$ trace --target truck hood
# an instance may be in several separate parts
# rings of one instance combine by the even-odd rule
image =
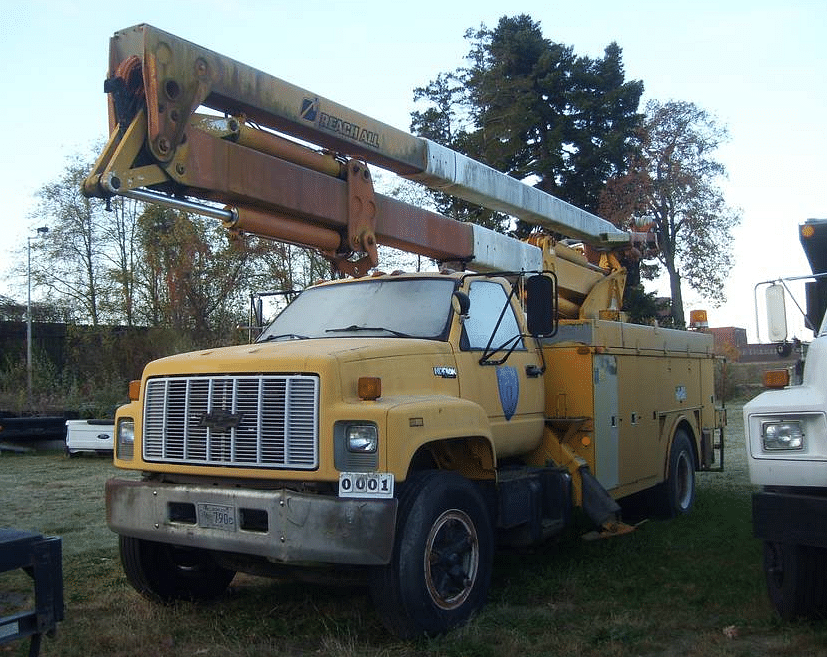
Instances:
[[[745,414],[764,413],[775,413],[780,414],[812,411],[821,412],[825,409],[825,390],[827,390],[827,337],[819,337],[811,343],[807,353],[803,381],[802,385],[793,386],[783,389],[765,391],[743,406]]]
[[[342,364],[400,357],[424,357],[428,360],[452,358],[452,348],[447,342],[401,338],[338,338],[292,340],[252,344],[203,350],[174,355],[151,362],[145,368],[144,376],[187,374],[203,374],[249,372],[313,372],[332,361],[337,361]]]
[[[752,414],[777,414],[782,415],[812,411],[823,411],[825,404],[823,391],[811,385],[804,384],[783,389],[765,391],[744,405],[743,410],[746,418]]]

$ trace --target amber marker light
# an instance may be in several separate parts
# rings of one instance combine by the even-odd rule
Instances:
[[[129,382],[128,389],[128,397],[130,401],[137,401],[139,398],[141,382],[140,380],[133,380]]]
[[[768,370],[763,373],[763,383],[766,388],[777,389],[783,388],[788,386],[790,382],[790,378],[789,371],[785,369],[781,369],[777,370]]]
[[[801,228],[801,236],[805,238],[810,238],[814,236],[815,230],[813,226],[804,224]]]
[[[358,395],[360,399],[367,401],[373,401],[381,397],[381,378],[377,377],[360,377],[358,380]]]
[[[690,328],[694,328],[696,329],[709,327],[707,314],[707,310],[691,310],[690,313]]]

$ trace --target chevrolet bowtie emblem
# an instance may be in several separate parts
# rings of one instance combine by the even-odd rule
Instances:
[[[213,409],[215,410],[203,413],[200,419],[199,426],[208,428],[214,431],[221,432],[227,432],[234,428],[238,427],[243,417],[243,413],[234,413],[221,409]]]

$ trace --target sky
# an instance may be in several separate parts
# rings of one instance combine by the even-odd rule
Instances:
[[[645,99],[691,101],[729,128],[730,139],[716,154],[730,175],[721,185],[728,204],[742,210],[742,225],[733,232],[735,263],[724,291],[729,301],[719,308],[684,288],[686,310],[707,308],[711,326],[745,327],[753,342],[757,337],[753,294],[755,283],[809,272],[798,239],[797,226],[810,217],[827,218],[827,129],[827,57],[823,43],[827,4],[823,0],[753,1],[697,0],[683,3],[643,0],[627,3],[602,0],[580,3],[555,1],[419,0],[415,3],[360,0],[297,3],[280,1],[152,0],[111,4],[56,0],[0,1],[0,73],[5,99],[0,108],[6,150],[0,160],[0,197],[6,205],[0,239],[0,294],[24,299],[26,279],[11,273],[10,264],[24,261],[27,239],[49,219],[34,215],[37,190],[59,178],[71,155],[87,152],[108,133],[103,80],[106,74],[109,38],[115,31],[140,23],[148,23],[285,80],[396,127],[408,130],[414,88],[462,65],[470,47],[464,33],[483,24],[494,28],[502,15],[527,14],[539,23],[546,39],[572,46],[576,54],[598,57],[613,40],[622,48],[627,80],[643,80]],[[800,338],[811,338],[792,317],[789,323]],[[646,290],[667,293],[668,286],[650,283]]]

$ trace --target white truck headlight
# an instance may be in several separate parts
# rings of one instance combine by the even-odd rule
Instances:
[[[130,419],[122,419],[118,421],[116,435],[117,435],[116,456],[122,460],[132,460],[134,455],[134,420]]]
[[[766,422],[762,423],[762,439],[764,449],[768,451],[791,450],[799,450],[803,449],[804,443],[804,435],[800,421],[784,421],[782,422]]]
[[[346,429],[346,434],[347,448],[349,452],[368,454],[376,452],[378,447],[378,430],[376,426],[372,424],[349,424]]]

